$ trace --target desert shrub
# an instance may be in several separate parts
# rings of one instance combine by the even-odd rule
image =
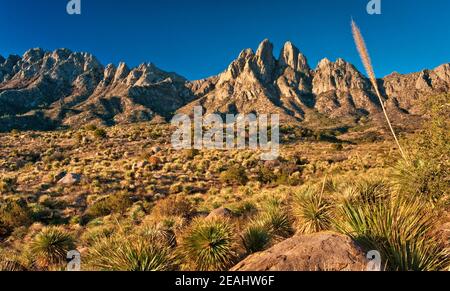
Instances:
[[[251,254],[265,250],[270,244],[272,239],[272,235],[271,231],[267,226],[262,223],[258,222],[253,222],[246,228],[241,236],[242,242],[247,254]]]
[[[235,263],[236,253],[234,249],[235,243],[235,237],[234,230],[228,220],[214,219],[196,219],[182,237],[179,251],[183,264],[183,269],[199,271],[225,271]]]
[[[4,194],[11,193],[15,192],[17,184],[17,179],[13,177],[2,177],[0,181],[0,194]]]
[[[85,129],[89,131],[93,131],[97,130],[97,126],[93,124],[90,124],[86,126]]]
[[[0,237],[9,235],[14,229],[19,227],[26,226],[32,223],[31,212],[27,205],[25,201],[19,200],[21,201],[8,201],[0,203]]]
[[[168,246],[174,249],[177,245],[176,235],[174,230],[175,226],[170,226],[163,223],[159,223],[157,224],[145,224],[140,227],[138,234],[144,238],[153,241],[158,241],[161,245]]]
[[[83,233],[80,238],[80,241],[86,245],[90,246],[99,240],[103,238],[109,237],[113,235],[115,231],[114,227],[108,226],[98,226],[100,227],[95,227],[86,229]]]
[[[334,145],[332,146],[335,151],[341,151],[345,148],[344,147],[342,143],[334,143],[336,144],[332,144]]]
[[[260,223],[264,225],[269,229],[270,229],[274,236],[281,238],[287,238],[293,234],[293,222],[290,214],[286,206],[279,199],[273,198],[267,201],[262,212],[257,219]]]
[[[36,236],[30,244],[30,249],[34,263],[39,269],[48,269],[49,267],[61,265],[66,261],[67,252],[75,249],[74,239],[69,233],[58,227],[49,227],[44,229],[39,233]]]
[[[234,212],[239,216],[243,216],[247,215],[248,216],[253,214],[257,212],[258,209],[257,208],[256,204],[250,201],[244,201],[240,203],[239,203],[233,211]]]
[[[243,186],[247,184],[248,180],[248,179],[245,168],[242,168],[244,167],[238,165],[234,165],[225,171],[221,173],[220,179],[222,183],[229,184],[236,184],[241,185]]]
[[[87,264],[90,269],[104,271],[172,271],[176,269],[174,258],[171,249],[162,245],[156,241],[150,240],[142,237],[136,236],[131,237],[123,234],[118,234],[113,236],[102,238],[97,241],[90,247],[86,258]]]
[[[257,175],[257,181],[258,181],[265,184],[269,184],[275,181],[276,181],[277,177],[272,169],[271,169],[267,167],[263,166],[259,168]]]
[[[149,158],[148,159],[148,166],[150,170],[158,170],[162,168],[162,163],[160,159],[157,157],[153,156]]]
[[[49,155],[44,157],[43,160],[46,163],[61,162],[65,160],[66,159],[66,155],[63,152],[59,151],[53,151],[49,153]]]
[[[368,250],[376,250],[380,252],[388,269],[398,271],[427,271],[442,270],[449,267],[449,257],[440,241],[432,235],[433,229],[438,222],[434,213],[430,211],[427,203],[420,200],[404,199],[400,197],[389,201],[373,203],[366,202],[354,204],[350,202],[344,203],[341,209],[341,220],[336,221],[337,228],[354,239],[358,243]]]
[[[354,194],[346,198],[354,203],[375,203],[382,202],[388,200],[391,196],[391,188],[385,180],[381,179],[374,178],[372,179],[363,179],[357,182],[352,185],[348,186],[347,193],[352,193]]]
[[[188,160],[193,160],[196,156],[200,154],[200,151],[197,149],[188,149],[190,150],[185,150],[183,153],[184,158]]]
[[[163,200],[158,201],[152,210],[152,215],[159,217],[166,217],[175,216],[188,217],[192,215],[195,209],[192,203],[185,197],[181,195],[177,195],[175,196],[170,196]]]
[[[429,98],[425,105],[424,111],[428,118],[425,122],[423,128],[412,138],[408,147],[409,157],[409,161],[400,161],[396,167],[395,180],[399,192],[408,195],[412,194],[416,196],[421,197],[433,202],[439,202],[439,200],[447,195],[450,188],[450,177],[449,173],[450,163],[449,152],[450,154],[450,121],[447,119],[450,114],[450,94],[446,94]]]
[[[111,195],[106,198],[96,202],[91,206],[90,206],[86,212],[88,219],[91,219],[106,216],[112,214],[117,214],[124,215],[128,209],[128,208],[132,206],[132,201],[127,193],[119,193]]]
[[[12,272],[23,271],[27,271],[27,268],[20,258],[15,254],[12,254],[8,251],[0,249],[0,272]]]
[[[329,230],[332,224],[333,212],[332,204],[324,196],[324,192],[313,188],[308,188],[296,194],[293,203],[293,214],[296,220],[296,227],[299,232],[305,234],[309,234],[327,230]]]
[[[107,133],[105,129],[95,129],[93,132],[93,133],[96,138],[103,139],[107,138]]]
[[[0,260],[0,272],[14,272],[27,271],[27,268],[17,260],[11,259],[5,257],[1,257]]]
[[[441,198],[448,194],[448,189],[450,189],[449,168],[439,161],[427,159],[417,160],[412,161],[399,161],[395,168],[395,182],[399,192],[405,194],[409,194],[426,199],[433,202],[439,202]]]
[[[31,216],[33,220],[33,221],[40,222],[48,224],[50,224],[54,218],[54,211],[43,205],[37,204],[35,204],[29,207],[31,207]]]

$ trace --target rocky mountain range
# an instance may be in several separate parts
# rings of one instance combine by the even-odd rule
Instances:
[[[78,127],[93,123],[106,125],[123,124],[142,121],[164,122],[169,120],[176,113],[191,113],[193,106],[202,106],[207,113],[280,113],[282,120],[294,122],[306,122],[318,114],[330,118],[356,120],[362,117],[376,117],[382,111],[370,81],[351,64],[341,59],[334,62],[324,58],[314,70],[309,65],[305,56],[289,41],[285,44],[278,58],[274,57],[273,46],[268,40],[264,40],[255,52],[250,49],[243,50],[222,74],[202,80],[190,81],[175,73],[168,73],[151,64],[143,64],[135,68],[130,68],[125,64],[103,66],[92,54],[73,52],[67,49],[60,49],[50,52],[39,49],[31,49],[22,56],[11,55],[7,58],[0,56],[0,132],[15,129],[51,129],[69,127]],[[378,80],[388,109],[395,119],[402,119],[419,114],[419,105],[424,98],[450,90],[450,62],[434,69],[405,75],[395,73]]]

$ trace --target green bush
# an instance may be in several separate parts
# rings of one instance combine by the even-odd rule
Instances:
[[[328,200],[324,198],[323,192],[312,188],[309,188],[298,193],[294,199],[293,212],[296,221],[296,225],[299,232],[305,234],[309,234],[331,229],[333,214],[333,209],[332,204]]]
[[[290,236],[294,233],[293,226],[293,222],[290,214],[286,206],[279,200],[274,198],[269,200],[266,204],[262,213],[257,219],[260,223],[264,225],[269,229],[270,229],[273,235],[280,238],[286,238]]]
[[[272,235],[271,231],[267,226],[262,223],[258,222],[252,222],[245,230],[241,237],[242,242],[246,250],[247,254],[251,254],[265,250],[270,244],[272,239]]]
[[[158,201],[152,210],[152,214],[158,217],[168,217],[173,216],[190,217],[195,210],[193,204],[187,199],[183,196],[180,195],[176,196],[170,196],[163,200]]]
[[[183,155],[185,159],[189,160],[193,160],[196,156],[200,154],[200,151],[197,149],[191,149],[184,151]]]
[[[96,202],[91,206],[87,209],[86,214],[90,220],[91,219],[106,216],[112,214],[118,214],[122,215],[126,213],[126,212],[132,205],[132,201],[127,193],[120,193],[111,195],[106,198]]]
[[[248,179],[245,168],[236,165],[231,167],[227,170],[221,173],[220,179],[222,183],[229,184],[236,184],[241,185],[243,186],[247,184],[248,180]]]
[[[202,271],[224,271],[231,267],[235,262],[236,257],[236,253],[234,249],[235,243],[235,232],[228,220],[212,219],[205,220],[197,218],[183,236],[180,245],[180,257],[183,263],[183,268],[187,270]]]
[[[425,115],[429,117],[424,123],[423,129],[413,137],[408,147],[409,157],[409,161],[400,161],[396,167],[395,180],[399,192],[405,195],[414,195],[436,203],[449,194],[448,189],[450,189],[450,177],[449,173],[450,165],[450,123],[448,117],[450,114],[450,94],[432,97],[428,99],[424,107]]]
[[[265,184],[270,184],[275,181],[276,181],[277,177],[278,176],[274,174],[274,171],[267,167],[263,166],[261,166],[257,174],[257,181],[258,181]]]
[[[367,250],[376,250],[380,252],[389,270],[400,271],[429,271],[444,270],[449,267],[450,259],[443,245],[433,234],[434,228],[438,223],[438,218],[429,208],[425,201],[406,199],[400,197],[389,201],[373,203],[367,202],[354,204],[347,202],[342,205],[340,219],[335,221],[338,229],[352,238]]]
[[[71,235],[62,229],[57,227],[49,227],[44,229],[38,234],[36,236],[31,243],[30,249],[33,260],[36,266],[41,269],[48,269],[49,267],[63,265],[66,261],[67,253],[70,251],[75,249],[74,239]]]
[[[86,260],[90,269],[102,271],[172,271],[176,270],[175,262],[170,248],[162,245],[156,241],[137,236],[131,237],[119,234],[114,236],[102,238],[96,241],[93,246],[89,249]]]
[[[27,266],[22,262],[21,258],[14,253],[9,252],[11,251],[2,250],[0,247],[0,272],[12,272],[27,271]]]
[[[352,193],[351,197],[345,197],[350,201],[354,203],[374,203],[383,202],[390,199],[391,195],[391,188],[384,179],[363,179],[359,181],[348,187],[344,190],[348,193]]]
[[[15,228],[29,225],[32,223],[31,212],[27,205],[26,201],[7,201],[0,204],[0,237],[9,235]]]
[[[3,177],[0,181],[0,194],[14,193],[16,189],[17,183],[17,179],[13,177]]]
[[[106,130],[102,129],[97,129],[95,130],[94,131],[94,136],[97,138],[103,139],[107,138],[107,134]]]

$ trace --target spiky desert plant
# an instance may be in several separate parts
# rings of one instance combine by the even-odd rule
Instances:
[[[324,192],[311,188],[307,188],[296,194],[293,206],[293,213],[296,220],[295,224],[298,231],[304,234],[310,234],[330,229],[332,222],[333,212],[333,208],[330,202],[324,198]]]
[[[112,237],[103,238],[97,241],[89,250],[86,260],[89,267],[94,270],[109,271],[172,271],[176,269],[176,263],[171,250],[168,246],[164,246],[154,241],[138,236],[125,236],[120,233]]]
[[[37,234],[31,243],[30,247],[30,251],[34,264],[41,269],[45,269],[62,264],[66,261],[67,253],[70,251],[75,249],[75,244],[72,235],[63,229],[58,227],[47,227]]]
[[[403,159],[407,160],[407,157],[399,141],[386,110],[382,96],[380,92],[375,74],[372,65],[370,56],[363,37],[361,32],[359,28],[352,19],[351,23],[353,35],[357,49],[361,58],[363,64],[370,80],[375,90],[377,96],[379,100],[385,117],[391,132],[398,147]]]
[[[345,187],[337,198],[341,200],[341,202],[350,202],[354,204],[361,203],[376,203],[388,200],[391,196],[391,188],[387,181],[383,179],[371,178],[369,179],[362,179],[354,183],[349,184]]]
[[[182,238],[179,251],[180,257],[183,262],[183,269],[201,271],[222,271],[226,270],[234,264],[236,256],[235,247],[235,234],[229,220],[216,218],[218,219],[197,219],[193,221],[191,226],[185,233]]]
[[[1,258],[0,261],[0,272],[12,272],[27,271],[26,267],[23,266],[19,261],[3,258]]]
[[[266,249],[269,246],[272,239],[272,233],[270,229],[264,224],[258,221],[253,222],[246,228],[241,236],[241,238],[243,245],[246,250],[247,254],[250,254],[262,251]]]
[[[25,265],[22,261],[20,257],[19,257],[15,254],[10,254],[5,250],[0,249],[0,272],[10,272],[23,271],[27,271],[27,269]]]
[[[336,221],[336,228],[348,235],[368,250],[376,250],[380,252],[389,270],[408,271],[428,271],[443,270],[449,266],[450,258],[442,243],[432,235],[438,218],[430,211],[427,204],[421,200],[414,200],[398,197],[388,201],[381,201],[374,203],[367,202],[354,204],[347,202],[342,206],[340,219]]]
[[[257,219],[268,228],[269,228],[275,237],[282,238],[287,238],[293,234],[293,221],[291,216],[287,208],[281,200],[274,198],[268,200],[264,206],[262,212]]]
[[[162,244],[168,246],[173,247],[173,248],[177,246],[177,243],[175,231],[169,226],[162,224],[143,224],[138,232],[138,233],[145,238],[151,241],[158,241]]]

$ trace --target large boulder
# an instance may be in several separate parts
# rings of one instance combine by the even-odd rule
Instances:
[[[349,237],[335,233],[329,232],[325,232],[309,235],[299,235],[284,241],[263,252],[257,253],[250,256],[231,269],[231,271],[362,271],[366,270],[368,261],[366,259],[364,253]]]
[[[207,219],[224,218],[232,218],[233,216],[233,212],[226,208],[222,207],[212,211],[207,217]]]
[[[66,174],[63,178],[58,181],[58,184],[63,185],[74,185],[79,183],[81,179],[81,175],[72,173]]]

